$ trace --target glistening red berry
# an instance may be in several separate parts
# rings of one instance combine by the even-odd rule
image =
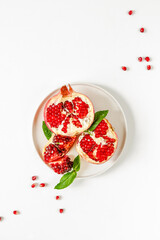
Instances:
[[[56,196],[56,200],[59,200],[61,198],[58,196]]]
[[[13,212],[14,215],[18,215],[19,213],[19,211],[15,210]]]
[[[134,14],[133,13],[133,11],[131,10],[127,13],[130,15]]]
[[[32,176],[32,180],[35,181],[37,178],[37,176]]]
[[[31,187],[34,188],[37,186],[34,184],[32,184]]]
[[[144,32],[144,28],[140,28],[140,32],[143,33]]]
[[[42,183],[38,186],[43,187],[47,186],[46,185],[45,183]]]
[[[147,70],[150,70],[151,69],[151,65],[147,65]]]
[[[122,66],[122,70],[125,71],[127,70],[127,67],[126,66]]]
[[[148,63],[150,60],[150,58],[149,57],[145,57],[145,59]]]
[[[59,212],[62,213],[65,211],[63,209],[59,209]]]
[[[143,58],[142,60],[142,57],[139,57],[138,60],[140,62],[142,62]]]

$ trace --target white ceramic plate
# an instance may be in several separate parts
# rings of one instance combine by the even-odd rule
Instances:
[[[109,93],[105,90],[95,85],[89,84],[72,84],[73,89],[78,92],[82,93],[89,97],[93,103],[95,111],[104,110],[108,109],[109,112],[106,118],[109,120],[118,136],[118,146],[113,156],[105,163],[98,165],[92,164],[87,162],[81,158],[81,168],[77,176],[79,178],[83,178],[92,177],[101,174],[110,168],[118,159],[124,147],[126,141],[127,129],[126,119],[123,111],[121,107],[115,98]],[[41,159],[42,159],[42,150],[47,142],[42,130],[43,112],[45,104],[49,98],[57,93],[60,89],[57,89],[47,96],[40,105],[37,110],[34,118],[33,125],[33,141],[36,149]],[[72,158],[77,157],[77,152],[74,144],[68,155]],[[49,171],[53,171],[53,174],[55,174],[53,170],[48,166]],[[44,162],[44,167],[48,167],[46,166]]]

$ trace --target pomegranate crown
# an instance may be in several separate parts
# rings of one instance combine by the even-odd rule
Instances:
[[[62,86],[61,89],[61,93],[63,97],[67,96],[71,94],[72,94],[73,90],[70,84],[68,84],[68,89],[66,85]]]

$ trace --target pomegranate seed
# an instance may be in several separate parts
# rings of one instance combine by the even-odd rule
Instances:
[[[138,60],[140,62],[142,62],[142,57],[139,57]]]
[[[34,188],[37,186],[34,184],[32,184],[31,187]]]
[[[43,187],[47,186],[46,185],[45,183],[42,183],[38,186]]]
[[[133,11],[131,10],[127,13],[130,15],[134,14],[133,13]]]
[[[63,213],[64,210],[63,209],[59,209],[59,212],[62,213]]]
[[[56,200],[59,200],[61,198],[58,196],[56,196]]]
[[[122,65],[122,70],[125,71],[127,70],[127,67],[123,66]]]
[[[32,176],[32,179],[33,181],[37,179],[37,177],[36,176]]]
[[[2,221],[2,219],[4,218],[0,217],[0,221]]]
[[[149,57],[145,57],[145,59],[148,63],[150,60],[150,58]]]
[[[18,215],[20,213],[16,210],[14,210],[13,213],[14,215]]]
[[[151,69],[151,65],[147,65],[147,70],[150,70]]]
[[[144,32],[144,28],[140,28],[140,32],[143,33]]]

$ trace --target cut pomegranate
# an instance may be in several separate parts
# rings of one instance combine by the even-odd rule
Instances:
[[[69,84],[69,88],[68,90],[67,86],[63,86],[58,94],[49,99],[45,106],[44,111],[44,120],[47,126],[50,130],[56,134],[71,136],[73,136],[81,133],[90,127],[94,119],[94,111],[92,102],[90,101],[88,97],[82,94],[73,91],[73,90]]]
[[[111,158],[114,153],[117,146],[118,140],[118,138],[112,127],[112,126],[107,119],[103,119],[95,129],[94,131],[90,132],[85,132],[80,135],[77,142],[77,150],[80,155],[87,161],[95,164],[99,164],[103,163],[107,161]]]
[[[63,174],[71,170],[73,166],[73,163],[67,155],[66,155],[60,159],[58,159],[58,160],[51,163],[49,163],[49,165],[55,172],[59,174]]]
[[[52,136],[49,140],[47,144],[44,148],[42,153],[44,161],[47,164],[51,162],[56,161],[64,156],[70,149],[75,141],[76,137],[75,135],[74,137],[58,135],[52,134]]]

